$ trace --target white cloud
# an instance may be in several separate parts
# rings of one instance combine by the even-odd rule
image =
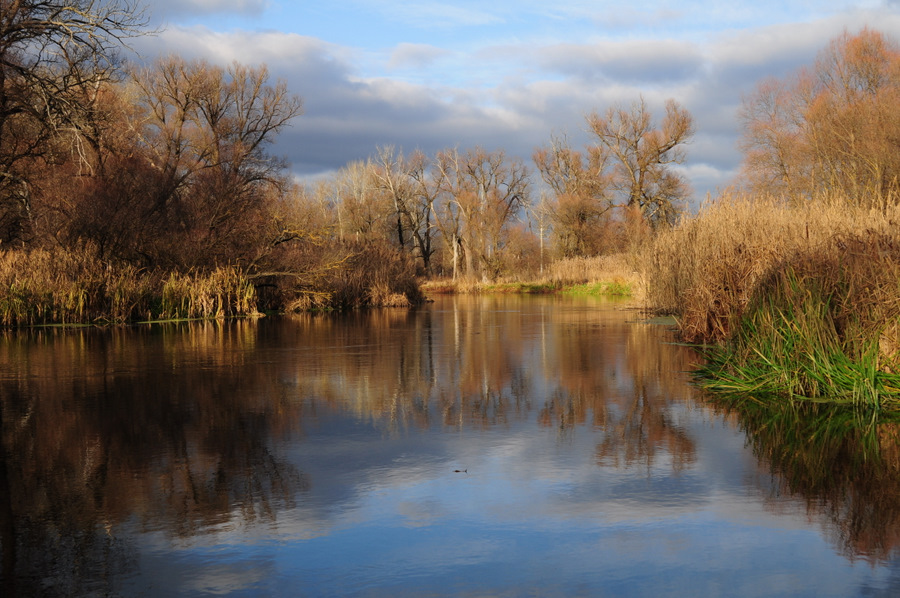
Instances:
[[[765,76],[783,76],[811,62],[828,41],[846,29],[852,32],[868,24],[900,39],[900,14],[891,9],[846,12],[813,21],[710,33],[703,39],[648,38],[564,43],[505,42],[451,51],[432,44],[399,43],[390,55],[329,43],[309,36],[273,31],[216,32],[205,28],[172,28],[155,37],[137,40],[145,56],[172,52],[219,62],[267,63],[274,76],[284,78],[293,92],[304,98],[305,112],[279,142],[275,150],[289,159],[295,172],[305,176],[335,170],[350,161],[369,157],[378,145],[392,144],[408,151],[418,148],[430,153],[451,146],[499,148],[528,162],[535,147],[545,142],[552,133],[566,132],[575,145],[590,142],[584,123],[584,114],[643,96],[657,115],[666,99],[672,96],[694,114],[697,134],[689,147],[686,171],[699,197],[726,185],[741,161],[735,144],[740,131],[736,115],[742,98]]]

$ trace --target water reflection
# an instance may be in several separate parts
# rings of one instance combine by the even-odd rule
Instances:
[[[256,337],[256,327],[249,321],[223,325],[210,323],[131,330],[36,331],[6,334],[0,347],[2,369],[0,415],[0,490],[4,585],[11,596],[17,579],[27,593],[73,595],[101,589],[92,586],[120,574],[133,563],[133,547],[116,532],[126,522],[145,530],[162,529],[174,537],[188,537],[239,517],[244,520],[273,519],[277,510],[288,507],[306,482],[301,471],[272,452],[272,441],[300,421],[305,403],[287,399],[262,369],[242,367]]]
[[[774,474],[763,487],[772,508],[777,509],[782,496],[801,497],[811,519],[824,518],[830,523],[822,526],[831,541],[849,559],[861,558],[871,563],[887,561],[900,545],[900,416],[893,416],[806,402],[771,404],[749,399],[724,410],[746,431],[754,451],[763,466]]]
[[[3,593],[52,595],[204,593],[292,594],[298,583],[313,593],[446,593],[449,581],[464,594],[489,579],[495,594],[537,587],[568,595],[579,587],[645,593],[671,589],[671,580],[691,578],[693,591],[713,588],[725,573],[692,567],[691,554],[717,547],[702,519],[726,512],[725,529],[760,505],[755,494],[763,487],[770,512],[786,508],[779,496],[800,495],[825,532],[847,555],[885,562],[897,546],[897,427],[849,425],[823,413],[728,411],[716,414],[696,398],[685,374],[697,357],[687,348],[670,344],[670,329],[642,322],[639,313],[588,300],[505,297],[457,297],[414,311],[394,310],[126,329],[6,332],[0,339],[0,540]],[[669,563],[668,581],[634,587],[635,571],[660,558]],[[570,571],[565,580],[537,581],[536,575],[561,566]],[[745,449],[736,424],[747,430],[759,461]],[[284,545],[295,557],[286,559],[268,545]],[[753,492],[746,489],[749,469],[755,472]],[[459,578],[460,568],[482,572]],[[749,567],[740,575],[757,579]]]

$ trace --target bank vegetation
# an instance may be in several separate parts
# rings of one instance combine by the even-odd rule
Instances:
[[[674,101],[668,101],[658,122],[642,99],[586,116],[595,142],[584,148],[574,148],[560,136],[535,152],[534,168],[498,149],[449,147],[430,154],[386,146],[314,183],[299,183],[271,148],[274,141],[303,111],[303,101],[262,65],[221,65],[169,55],[151,62],[129,63],[118,58],[128,40],[147,33],[147,18],[132,0],[2,3],[0,33],[0,324],[10,326],[58,323],[108,323],[177,318],[245,316],[269,311],[342,310],[373,306],[411,306],[423,301],[421,281],[442,280],[455,288],[539,280],[535,287],[554,288],[596,282],[594,266],[633,246],[652,231],[674,223],[691,190],[671,167],[684,161],[683,147],[693,134],[692,116]],[[615,292],[631,291],[628,282],[613,280],[607,286]]]
[[[895,42],[870,29],[855,35],[843,34],[822,51],[815,65],[783,80],[764,81],[745,102],[743,113],[745,159],[742,186],[706,204],[697,215],[658,235],[648,255],[649,305],[677,315],[684,341],[705,345],[709,362],[701,372],[705,386],[743,398],[765,396],[818,399],[874,406],[897,406],[900,396],[900,172],[898,101],[900,97],[900,50]]]

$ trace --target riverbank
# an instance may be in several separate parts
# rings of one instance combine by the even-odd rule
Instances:
[[[562,259],[547,265],[544,272],[532,280],[477,281],[465,279],[436,279],[422,282],[421,289],[425,296],[447,294],[559,294],[627,297],[641,300],[645,295],[644,278],[638,270],[635,255],[620,253],[593,257]]]
[[[62,249],[0,250],[0,326],[13,328],[46,325],[102,325],[194,319],[215,319],[233,317],[252,317],[271,312],[327,311],[386,306],[409,306],[423,301],[411,259],[381,244],[345,244],[328,252],[321,250],[313,258],[276,260],[265,268],[230,265],[204,269],[146,269],[126,263],[99,259],[91,246],[76,250]]]
[[[647,303],[678,318],[682,340],[703,347],[709,363],[700,372],[700,384],[719,393],[837,402],[876,407],[900,408],[900,229],[900,209],[894,206],[867,208],[836,198],[824,198],[814,202],[726,196],[704,207],[698,215],[657,236],[647,262]]]

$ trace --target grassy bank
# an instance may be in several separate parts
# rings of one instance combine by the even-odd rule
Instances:
[[[710,389],[732,393],[834,401],[877,406],[900,406],[900,232],[894,224],[900,220],[900,209],[863,210],[839,201],[795,204],[775,200],[726,197],[705,207],[698,216],[659,236],[647,259],[648,303],[677,316],[683,340],[705,346],[709,362],[700,372],[701,383]]]
[[[506,293],[527,294],[558,294],[629,297],[636,299],[643,297],[644,289],[642,279],[634,266],[634,257],[628,254],[617,254],[587,258],[573,258],[556,261],[547,266],[544,273],[535,280],[513,280],[494,282],[486,282],[463,279],[456,280],[442,279],[427,281],[421,286],[425,295],[450,294]]]

